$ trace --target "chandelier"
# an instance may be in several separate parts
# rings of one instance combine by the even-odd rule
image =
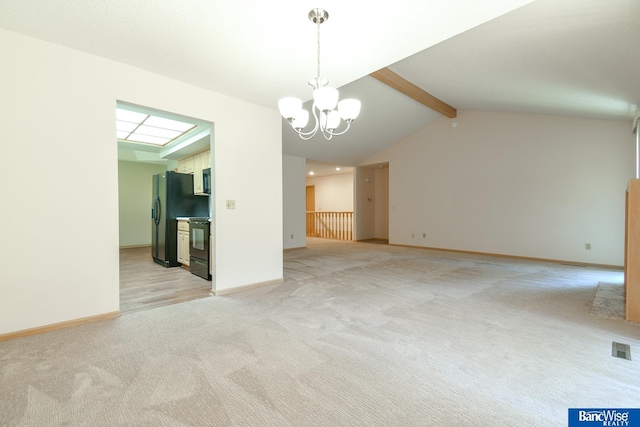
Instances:
[[[329,140],[334,136],[342,135],[348,131],[353,120],[358,117],[361,106],[360,101],[355,99],[346,99],[339,101],[339,90],[328,86],[328,80],[320,76],[320,25],[328,19],[328,12],[320,8],[316,8],[309,11],[308,19],[317,25],[317,75],[307,83],[313,88],[313,105],[311,109],[315,120],[315,125],[309,132],[303,131],[309,121],[309,112],[302,108],[302,101],[294,97],[281,98],[278,103],[280,113],[303,140],[310,140],[320,130],[325,139]],[[338,130],[343,120],[346,124],[346,128]]]

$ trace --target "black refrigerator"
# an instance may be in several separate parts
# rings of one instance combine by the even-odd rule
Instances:
[[[153,175],[152,180],[152,255],[155,262],[166,267],[175,267],[180,265],[177,260],[177,217],[209,217],[209,197],[193,195],[193,175],[168,171],[164,173]]]

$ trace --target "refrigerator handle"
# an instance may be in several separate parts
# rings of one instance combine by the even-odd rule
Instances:
[[[152,209],[153,217],[154,221],[156,225],[159,225],[160,221],[161,213],[161,207],[160,200],[159,196],[156,196],[156,198],[154,202],[154,208]]]

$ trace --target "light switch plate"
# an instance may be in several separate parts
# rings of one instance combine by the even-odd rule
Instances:
[[[226,200],[226,208],[229,209],[235,209],[235,200]]]

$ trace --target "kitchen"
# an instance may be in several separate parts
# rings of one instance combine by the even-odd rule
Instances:
[[[213,248],[210,195],[212,187],[211,170],[211,123],[119,102],[117,111],[119,170],[120,240],[120,306],[123,313],[209,296],[212,292]],[[174,132],[162,130],[162,126],[175,127]],[[155,138],[161,134],[165,139]]]

